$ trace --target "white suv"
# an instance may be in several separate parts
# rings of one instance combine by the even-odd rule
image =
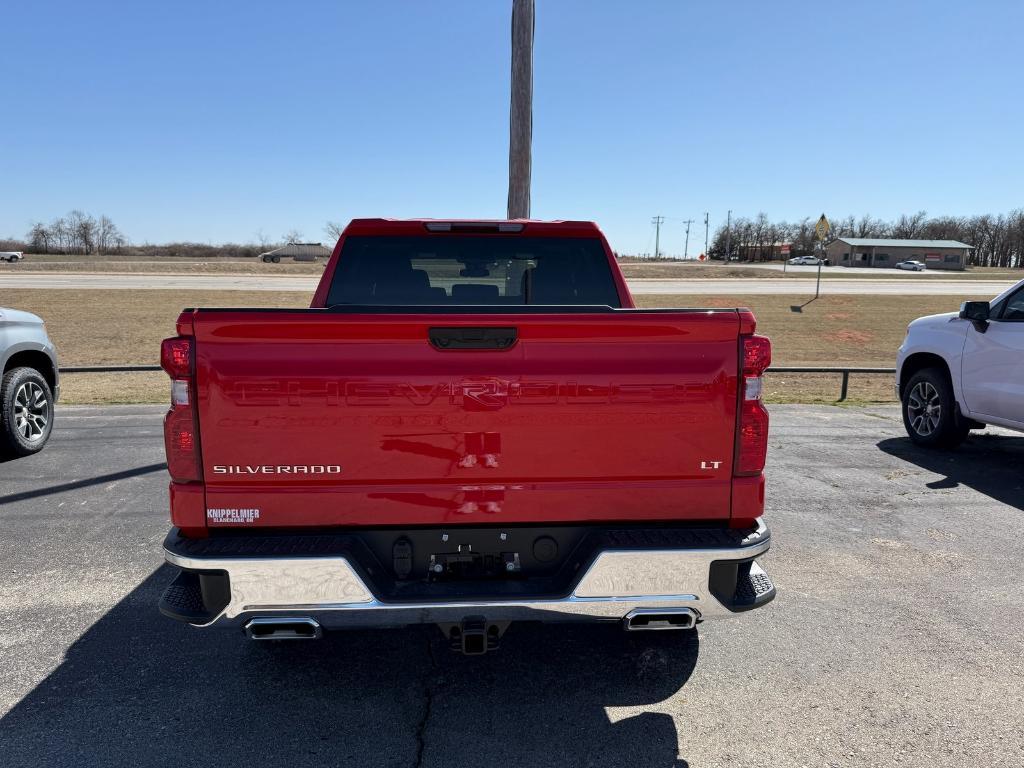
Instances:
[[[965,302],[959,312],[923,317],[911,322],[897,358],[897,389],[902,405],[904,424],[911,439],[918,444],[931,447],[952,447],[966,438],[970,430],[989,424],[1024,431],[1024,285],[1022,281],[990,302]]]
[[[53,427],[54,405],[59,393],[59,375],[56,350],[46,331],[44,323],[38,316],[22,311],[0,307],[0,460],[34,453],[42,449],[49,437]]]

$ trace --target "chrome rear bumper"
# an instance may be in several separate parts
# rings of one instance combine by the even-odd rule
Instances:
[[[217,624],[242,626],[254,617],[310,617],[325,628],[394,626],[407,624],[459,622],[468,615],[484,615],[488,621],[538,620],[543,621],[622,621],[628,614],[645,609],[692,609],[700,621],[758,607],[773,599],[775,590],[767,576],[753,559],[769,551],[769,531],[760,519],[757,528],[732,547],[661,549],[616,549],[599,552],[568,595],[559,598],[400,602],[378,599],[345,556],[194,556],[164,548],[167,562],[186,571],[227,572],[231,595],[212,619],[192,623],[202,626]],[[745,604],[721,598],[722,589],[715,590],[713,564],[742,563],[742,583],[734,584],[734,595],[744,595]]]

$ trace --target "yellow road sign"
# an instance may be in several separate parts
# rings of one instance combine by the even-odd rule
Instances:
[[[824,213],[820,217],[815,227],[816,236],[822,242],[828,235],[830,231],[830,224]]]

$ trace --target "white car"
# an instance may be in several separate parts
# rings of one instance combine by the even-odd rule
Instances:
[[[963,441],[971,430],[988,424],[1024,431],[1024,285],[1022,281],[990,302],[965,302],[959,312],[923,317],[911,322],[897,358],[897,391],[902,404],[903,418],[908,435],[917,444],[930,447],[952,447]]]
[[[824,263],[818,257],[807,255],[790,258],[787,264],[794,265],[810,265],[817,266],[821,263]]]
[[[905,260],[895,264],[895,268],[903,270],[916,271],[922,271],[926,270],[926,265],[920,261],[912,260]]]
[[[23,252],[17,251],[0,251],[0,261],[5,261],[9,263],[14,263],[23,260],[24,258]]]

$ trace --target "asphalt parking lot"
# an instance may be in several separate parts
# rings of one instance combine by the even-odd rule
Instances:
[[[1024,547],[1016,533],[1024,513],[1024,438],[991,429],[954,454],[924,453],[905,440],[897,409],[774,406],[767,500],[774,547],[764,562],[781,592],[775,603],[755,613],[701,627],[699,633],[626,634],[617,628],[512,626],[497,653],[472,658],[452,654],[434,627],[337,634],[317,643],[255,644],[232,632],[200,631],[164,619],[154,607],[171,571],[161,564],[160,545],[167,527],[160,407],[63,407],[51,444],[42,454],[0,466],[0,766],[311,765],[396,766],[769,766],[952,765],[1019,766],[1024,764],[1024,585],[1019,575]]]

